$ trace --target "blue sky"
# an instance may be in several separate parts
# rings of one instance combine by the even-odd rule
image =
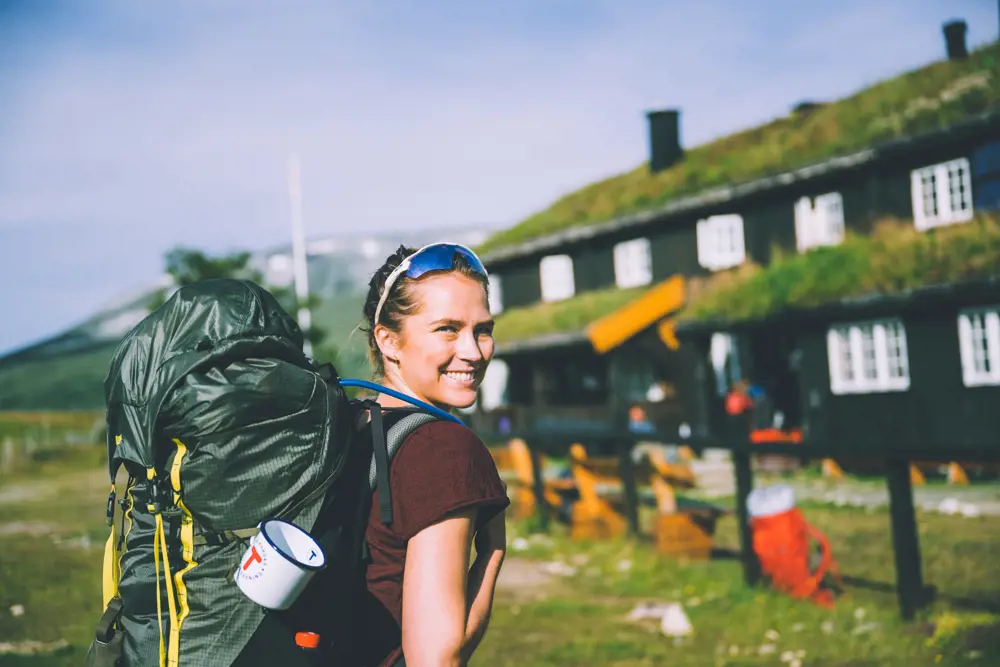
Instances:
[[[887,77],[944,57],[943,22],[955,17],[968,21],[970,46],[998,38],[997,0],[824,0],[796,1],[510,0],[503,2],[361,0],[256,2],[178,0],[167,5],[120,0],[0,2],[0,353],[52,334],[77,322],[119,295],[157,279],[165,251],[179,243],[215,251],[262,248],[288,241],[289,220],[285,168],[290,153],[301,156],[305,218],[309,235],[460,225],[506,227],[588,182],[632,168],[647,158],[646,109],[680,107],[682,142],[689,147],[784,114],[797,100],[837,98]]]

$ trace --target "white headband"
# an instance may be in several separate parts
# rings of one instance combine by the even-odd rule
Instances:
[[[474,252],[464,245],[447,241],[438,241],[433,243],[425,245],[404,259],[388,276],[383,287],[381,296],[376,309],[372,327],[374,328],[379,323],[380,313],[384,305],[388,295],[392,287],[401,274],[408,270],[411,264],[411,259],[430,247],[441,245],[452,245],[465,250],[474,256],[476,256]]]

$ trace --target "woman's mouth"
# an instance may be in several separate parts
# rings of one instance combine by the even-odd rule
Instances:
[[[476,381],[476,373],[472,371],[447,371],[442,374],[452,383],[463,388],[470,388],[474,386]]]

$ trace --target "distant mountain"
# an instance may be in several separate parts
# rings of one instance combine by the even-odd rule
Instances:
[[[149,313],[149,305],[159,289],[171,286],[169,276],[165,276],[155,283],[121,296],[81,323],[52,337],[0,357],[0,410],[103,410],[103,382],[112,353],[120,339]],[[341,350],[336,365],[343,376],[366,373],[366,339],[362,332],[351,333],[360,322],[361,311],[371,275],[400,244],[418,247],[434,240],[445,239],[473,246],[483,241],[493,230],[440,229],[311,239],[306,242],[309,288],[324,301],[313,314],[314,322],[329,332],[328,340]],[[261,251],[252,255],[251,264],[263,273],[267,285],[286,286],[293,281],[290,245]]]

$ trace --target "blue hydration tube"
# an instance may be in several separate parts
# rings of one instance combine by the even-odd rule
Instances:
[[[346,387],[363,387],[380,393],[384,393],[399,399],[410,403],[428,412],[445,420],[451,421],[458,424],[465,425],[462,420],[439,408],[415,398],[378,384],[358,379],[343,378],[338,380],[340,385]]]

